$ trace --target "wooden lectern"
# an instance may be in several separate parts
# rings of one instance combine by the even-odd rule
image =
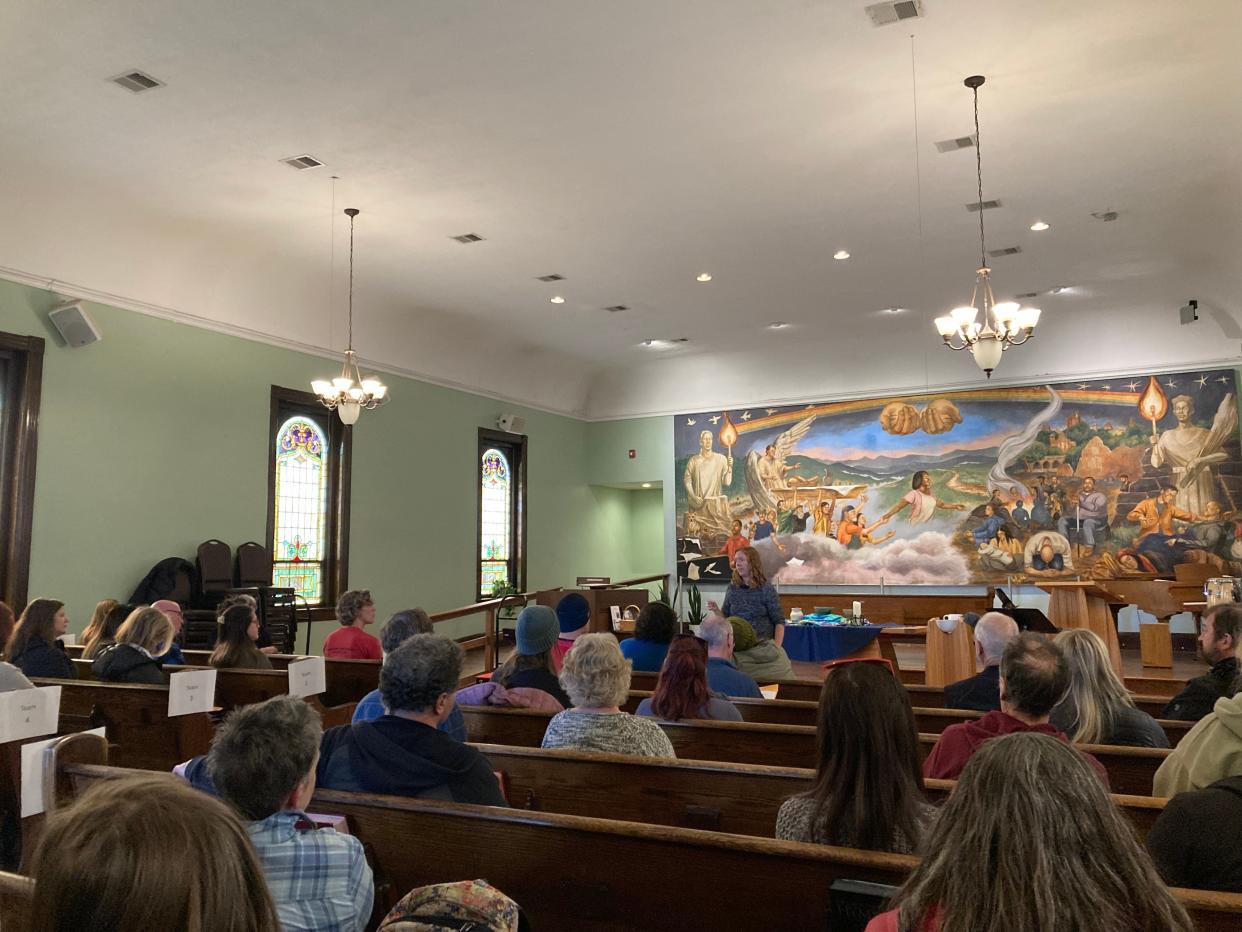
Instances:
[[[547,590],[536,593],[536,604],[546,605],[554,609],[563,597],[570,592],[577,592],[586,599],[590,607],[588,633],[612,632],[611,606],[623,608],[635,604],[641,609],[650,599],[650,592],[646,589],[613,589],[591,588],[579,590]]]
[[[926,625],[925,685],[940,687],[974,676],[976,672],[976,664],[972,628],[962,619],[951,633],[944,633],[932,618]]]
[[[1123,677],[1118,636],[1109,605],[1116,597],[1094,580],[1079,581],[1037,581],[1036,586],[1050,594],[1048,618],[1058,628],[1086,628],[1097,634],[1106,645],[1113,668],[1119,677]]]

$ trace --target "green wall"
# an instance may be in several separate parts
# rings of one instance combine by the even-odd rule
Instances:
[[[97,599],[127,597],[153,563],[169,554],[192,557],[199,541],[217,537],[234,546],[266,535],[269,387],[307,388],[311,379],[332,372],[333,361],[94,303],[86,307],[104,336],[100,343],[77,349],[66,348],[45,317],[57,299],[46,291],[0,280],[0,330],[46,338],[29,594],[64,599],[74,631],[83,628]],[[649,495],[637,506],[632,492],[599,487],[612,480],[590,475],[597,456],[592,441],[613,448],[612,435],[628,435],[625,423],[591,424],[408,379],[386,376],[392,399],[385,408],[363,414],[354,429],[350,585],[372,589],[381,615],[416,603],[434,612],[473,601],[477,427],[492,427],[501,411],[519,412],[528,419],[528,585],[538,587],[572,584],[576,575],[628,576],[634,568],[657,572],[663,561],[662,525]],[[447,634],[480,630],[481,618],[447,624]],[[331,630],[331,621],[315,624],[316,643]]]

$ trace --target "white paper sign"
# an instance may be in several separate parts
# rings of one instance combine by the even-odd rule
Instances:
[[[320,694],[326,691],[326,671],[324,658],[318,656],[292,662],[288,665],[289,690],[290,696],[303,697]]]
[[[72,633],[63,634],[60,639],[65,646],[72,646],[77,644],[77,635]]]
[[[214,706],[214,698],[217,670],[213,669],[189,670],[171,673],[169,681],[169,698],[167,715],[171,717],[210,711]]]
[[[8,742],[57,733],[58,714],[62,686],[45,686],[33,689],[15,690],[0,694],[0,741]]]
[[[44,750],[60,738],[52,738],[23,745],[21,749],[21,814],[23,818],[44,812],[46,808],[43,779],[44,765]],[[104,726],[83,733],[106,737]]]

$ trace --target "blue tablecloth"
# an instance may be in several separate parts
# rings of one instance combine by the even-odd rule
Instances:
[[[839,659],[859,651],[875,640],[883,625],[869,624],[857,626],[849,625],[800,625],[786,624],[782,646],[792,661],[821,662]]]

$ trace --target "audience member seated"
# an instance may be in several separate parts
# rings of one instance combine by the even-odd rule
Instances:
[[[0,692],[7,692],[12,690],[33,688],[33,684],[29,680],[18,668],[7,662],[0,661]],[[5,602],[0,602],[0,654],[11,638],[15,625],[14,615],[11,608]]]
[[[699,625],[698,634],[706,643],[708,652],[707,671],[708,685],[712,691],[731,697],[763,698],[763,694],[753,678],[737,669],[733,661],[735,645],[733,626],[719,614],[711,614]]]
[[[678,629],[678,618],[673,609],[661,601],[648,602],[640,609],[635,625],[634,636],[619,643],[624,657],[630,660],[634,671],[647,672],[659,672],[669,649],[669,645]]]
[[[437,730],[454,706],[454,692],[461,674],[462,650],[451,638],[433,634],[417,634],[408,639],[388,655],[380,674],[380,692],[386,714],[375,720],[336,727],[324,733],[317,773],[318,782],[323,788],[402,795],[499,806],[507,805],[490,765],[477,750]]]
[[[1239,672],[1239,665],[1235,653],[1237,643],[1242,634],[1242,606],[1232,603],[1216,606],[1202,617],[1197,649],[1199,658],[1211,667],[1207,674],[1193,679],[1167,704],[1161,718],[1188,721],[1198,721],[1210,712],[1217,700],[1229,694],[1233,682]]]
[[[1027,632],[1013,638],[1003,652],[1000,668],[1000,710],[987,713],[982,718],[947,726],[923,764],[923,773],[927,778],[956,779],[971,756],[984,744],[995,737],[1016,732],[1034,732],[1051,736],[1067,742],[1067,737],[1050,722],[1050,711],[1065,694],[1069,680],[1069,670],[1065,657],[1055,644],[1038,634]],[[1107,786],[1108,780],[1104,767],[1091,755],[1083,755]]]
[[[794,678],[792,665],[786,653],[772,641],[760,641],[750,623],[743,618],[733,616],[727,619],[734,632],[734,645],[733,662],[739,670],[758,682],[770,683]]]
[[[636,711],[635,715],[658,718],[667,721],[679,721],[683,719],[708,719],[726,721],[743,721],[742,716],[736,707],[725,698],[713,695],[708,685],[705,642],[691,635],[676,635],[669,647],[652,697],[643,699]]]
[[[216,608],[217,617],[223,614],[229,607],[238,604],[246,605],[250,608],[258,623],[258,634],[254,641],[255,645],[263,654],[271,654],[278,653],[279,649],[273,644],[270,634],[260,614],[258,602],[255,597],[245,592],[236,592],[226,596],[220,601]]]
[[[987,743],[967,764],[957,785],[930,828],[921,848],[924,857],[896,896],[897,908],[870,921],[866,932],[947,932],[951,930],[1020,930],[1024,932],[1056,932],[1093,929],[1114,932],[1193,932],[1194,926],[1181,905],[1161,882],[1148,855],[1136,841],[1134,830],[1080,756],[1067,745],[1046,735],[1029,733],[1009,735]]]
[[[1154,778],[1154,796],[1171,797],[1186,791],[1201,790],[1226,777],[1242,775],[1242,691],[1230,697],[1218,699],[1212,711],[1199,720],[1181,740],[1159,767]],[[1242,676],[1233,683],[1233,688],[1242,690]]]
[[[69,623],[61,601],[41,598],[34,600],[27,605],[16,625],[7,647],[6,659],[28,677],[76,678],[76,671],[59,638],[65,634]]]
[[[620,706],[627,698],[631,671],[629,662],[623,657],[615,637],[607,632],[578,636],[573,650],[566,656],[560,679],[574,707],[554,716],[548,724],[542,743],[543,748],[577,748],[582,750],[655,757],[676,757],[671,742],[656,723],[621,711]]]
[[[92,660],[98,656],[102,651],[116,642],[116,635],[122,625],[137,607],[131,604],[112,601],[112,605],[103,620],[89,637],[84,634],[82,658]]]
[[[999,685],[999,672],[1001,657],[1007,644],[1018,634],[1017,624],[1011,617],[999,612],[987,612],[978,618],[973,631],[975,656],[982,671],[971,677],[948,685],[944,688],[945,707],[951,709],[975,710],[983,712],[1000,710]]]
[[[482,880],[438,884],[417,888],[401,899],[380,924],[378,932],[431,932],[437,930],[473,930],[477,932],[529,932],[529,926],[517,903]]]
[[[1168,738],[1158,723],[1148,714],[1136,708],[1130,694],[1112,667],[1107,648],[1100,636],[1087,629],[1066,629],[1055,635],[1054,642],[1066,658],[1070,672],[1068,693],[1052,711],[1051,724],[1068,735],[1071,741],[1080,743],[1162,748],[1169,748]]]
[[[410,637],[416,634],[433,634],[434,627],[427,613],[420,607],[395,613],[382,628],[380,639],[382,651],[385,658]],[[376,688],[368,693],[357,705],[351,721],[356,722],[374,720],[385,714],[380,689]],[[437,728],[459,742],[464,742],[468,739],[464,717],[455,704],[449,715]]]
[[[569,698],[562,688],[552,667],[551,653],[559,632],[559,624],[555,612],[547,606],[531,605],[523,609],[516,621],[516,650],[493,674],[489,681],[461,689],[456,694],[455,705],[483,705],[526,708],[559,713],[570,705]]]
[[[1146,845],[1163,879],[1169,886],[1242,893],[1242,846],[1236,842],[1242,835],[1242,770],[1234,770],[1235,775],[1217,781],[1200,790],[1182,792],[1169,800],[1146,837]]]
[[[227,607],[217,619],[218,627],[217,643],[208,661],[211,666],[221,669],[234,668],[261,669],[272,669],[271,661],[255,644],[259,631],[259,622],[254,609],[244,602],[235,602]]]
[[[40,932],[155,932],[159,930],[214,932],[281,932],[281,925],[252,846],[242,825],[223,803],[189,787],[171,775],[136,772],[131,776],[96,783],[70,806],[49,816],[28,870],[35,881],[31,929]]]
[[[98,602],[94,610],[90,621],[80,636],[79,643],[85,645],[95,638],[103,627],[110,612],[119,602],[114,599],[105,599]]]
[[[165,653],[174,636],[173,625],[163,612],[153,607],[140,607],[133,611],[117,633],[117,642],[100,653],[92,664],[92,674],[101,681],[166,685],[167,681],[157,658]]]
[[[213,739],[207,764],[219,796],[238,811],[254,846],[285,932],[364,931],[370,919],[375,890],[373,876],[359,840],[328,828],[316,829],[305,811],[313,795],[322,729],[317,713],[302,699],[279,695],[259,704],[237,708],[224,718]]]
[[[337,620],[341,626],[326,637],[323,648],[325,658],[382,660],[382,650],[379,640],[362,630],[375,621],[376,610],[369,590],[349,590],[342,595],[336,605]]]
[[[174,639],[166,652],[158,658],[163,665],[182,665],[186,662],[177,641],[180,636],[184,626],[184,618],[181,607],[177,602],[170,600],[156,600],[151,607],[162,611],[172,624],[174,631]]]
[[[778,813],[775,836],[780,839],[913,854],[936,810],[925,799],[920,760],[917,727],[908,694],[885,665],[859,660],[833,668],[825,680],[819,703],[816,777],[812,790],[784,801]]]
[[[557,604],[555,609],[558,619],[560,634],[552,652],[553,667],[558,676],[562,668],[565,655],[570,651],[578,637],[586,633],[589,626],[590,606],[586,598],[579,593],[571,592],[563,596]]]

